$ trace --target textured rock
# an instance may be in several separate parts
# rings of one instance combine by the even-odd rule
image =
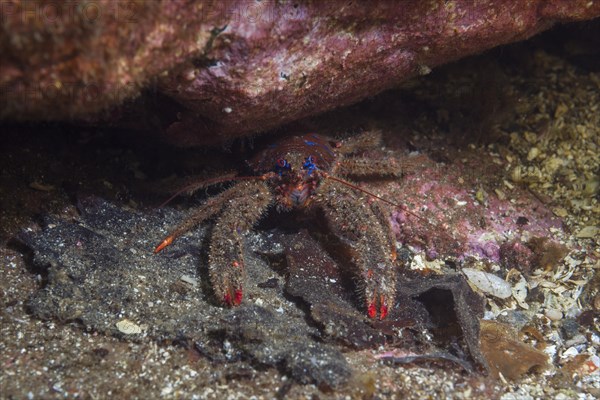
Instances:
[[[160,115],[160,121],[137,115],[134,120],[147,119],[151,126],[165,128],[168,139],[181,145],[202,144],[272,128],[284,123],[357,101],[394,86],[411,76],[427,73],[432,67],[501,44],[524,39],[557,23],[591,18],[600,15],[600,3],[587,1],[541,0],[423,2],[416,0],[395,3],[384,1],[372,2],[366,7],[360,2],[333,1],[321,2],[230,1],[200,2],[114,2],[104,0],[88,3],[68,2],[63,5],[39,0],[2,3],[2,35],[0,41],[3,61],[0,67],[0,116],[15,118],[56,119],[89,118],[137,96],[142,89],[152,89],[175,100],[169,115]],[[111,121],[122,115],[123,108],[108,115]]]

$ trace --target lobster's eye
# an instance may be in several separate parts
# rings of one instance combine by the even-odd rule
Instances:
[[[309,177],[316,168],[317,170],[317,167],[314,162],[314,158],[313,156],[310,156],[306,157],[305,161],[302,167],[305,170],[307,170]]]
[[[284,171],[291,170],[291,165],[285,160],[286,159],[280,158],[276,160],[274,170],[281,175]]]

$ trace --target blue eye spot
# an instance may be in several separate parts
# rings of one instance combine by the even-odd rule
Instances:
[[[303,163],[302,169],[307,170],[307,174],[310,176],[311,175],[313,171],[317,169],[317,167],[314,162],[314,157],[312,156],[308,156],[305,160],[304,165]]]
[[[281,175],[284,171],[291,170],[291,165],[285,159],[281,158],[280,158],[276,160],[274,168],[274,171]]]

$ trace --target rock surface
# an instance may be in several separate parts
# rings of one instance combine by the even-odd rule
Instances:
[[[557,23],[593,18],[600,15],[600,3],[581,0],[527,1],[523,0],[474,2],[461,0],[442,3],[413,0],[395,4],[381,0],[365,7],[359,2],[336,1],[318,2],[233,1],[223,2],[116,2],[102,0],[90,3],[69,2],[62,5],[40,1],[18,1],[2,4],[2,33],[0,43],[3,61],[0,67],[0,116],[6,118],[47,120],[96,119],[103,110],[114,110],[101,116],[113,123],[120,119],[133,121],[137,127],[159,131],[169,140],[180,145],[206,144],[277,127],[281,124],[355,102],[397,85],[411,76],[428,73],[435,66],[502,44],[524,39]],[[145,97],[143,111],[132,112],[123,103],[139,96],[142,91],[152,93]]]
[[[453,353],[449,342],[461,347],[460,365],[484,369],[487,365],[478,347],[479,321],[483,314],[483,299],[474,293],[459,275],[409,279],[401,273],[398,304],[387,321],[369,321],[352,306],[353,293],[348,293],[338,281],[343,280],[334,272],[340,268],[308,234],[253,233],[247,236],[247,299],[240,308],[228,309],[212,304],[206,269],[202,267],[202,246],[207,229],[200,229],[175,244],[167,255],[152,256],[150,243],[159,240],[162,225],[184,217],[171,209],[146,214],[117,206],[93,196],[79,200],[78,207],[81,214],[73,220],[64,220],[49,216],[45,217],[39,230],[28,229],[20,234],[20,240],[33,251],[33,261],[48,283],[29,299],[28,308],[36,317],[64,322],[78,322],[88,330],[134,342],[154,341],[194,343],[196,351],[215,362],[233,363],[245,358],[264,366],[279,367],[299,383],[313,383],[325,388],[337,388],[347,382],[352,372],[343,354],[344,349],[371,349],[392,343],[398,327],[408,327],[402,336],[404,346],[418,353]],[[255,251],[264,254],[266,248],[282,250],[289,263],[284,288],[266,284],[276,272]],[[434,307],[441,295],[444,300],[444,307]],[[430,335],[422,338],[423,331],[431,331]],[[280,238],[293,246],[278,243]],[[288,296],[298,302],[287,301]]]

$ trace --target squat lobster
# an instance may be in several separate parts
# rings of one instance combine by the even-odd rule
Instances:
[[[237,176],[233,174],[193,184],[181,191],[192,191],[225,181],[236,181],[232,187],[209,199],[193,213],[189,219],[178,226],[157,246],[154,252],[158,253],[180,236],[209,218],[217,216],[211,236],[208,258],[210,280],[218,300],[228,306],[236,306],[242,302],[244,291],[244,267],[242,235],[257,223],[270,206],[275,205],[279,212],[299,209],[315,217],[317,210],[321,210],[331,229],[352,251],[352,263],[356,268],[364,298],[367,315],[371,318],[385,319],[395,298],[396,272],[395,240],[387,215],[378,202],[364,201],[365,194],[390,204],[394,204],[349,182],[347,176],[357,179],[373,176],[400,177],[403,165],[397,159],[390,157],[375,160],[361,156],[364,151],[382,145],[380,132],[369,132],[338,143],[316,134],[310,134],[285,138],[266,148],[248,162],[256,176]]]

